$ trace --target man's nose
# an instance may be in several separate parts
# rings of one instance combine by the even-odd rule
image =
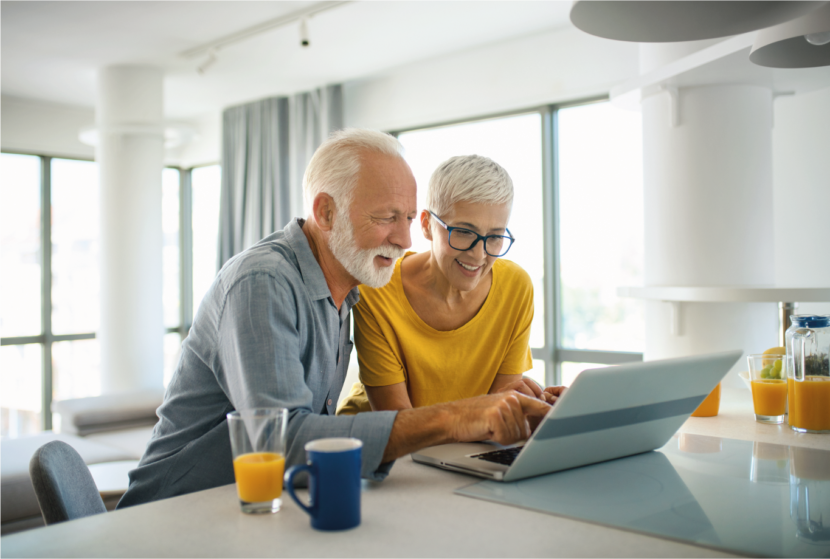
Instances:
[[[389,238],[389,242],[404,249],[408,249],[412,246],[411,237],[411,227],[412,223],[408,220],[405,219],[398,222]]]

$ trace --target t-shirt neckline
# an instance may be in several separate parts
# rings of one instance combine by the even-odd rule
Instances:
[[[486,312],[490,304],[497,280],[496,266],[498,259],[494,264],[491,270],[493,274],[490,288],[484,302],[479,310],[469,321],[458,328],[451,330],[439,330],[432,327],[423,320],[413,308],[408,298],[404,289],[402,277],[402,264],[403,260],[411,255],[419,254],[413,251],[408,251],[396,263],[393,278],[396,282],[396,288],[400,297],[405,302],[404,306],[407,314],[414,323],[426,331],[436,335],[449,335],[461,332],[475,324]]]

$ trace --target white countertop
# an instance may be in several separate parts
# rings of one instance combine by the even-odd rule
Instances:
[[[366,482],[362,506],[363,521],[359,528],[343,532],[317,532],[310,527],[308,517],[285,494],[281,512],[263,517],[241,514],[233,485],[2,537],[2,557],[101,557],[185,557],[204,556],[250,557],[315,556],[372,557],[385,556],[557,556],[723,557],[723,552],[537,512],[477,500],[453,494],[455,489],[478,481],[474,478],[420,465],[406,457],[398,461],[387,480],[380,483]],[[747,390],[725,389],[720,415],[713,418],[691,418],[680,430],[688,433],[826,449],[830,449],[830,435],[796,435],[787,427],[756,424],[751,413],[751,397]]]

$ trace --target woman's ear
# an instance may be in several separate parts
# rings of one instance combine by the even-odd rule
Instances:
[[[424,209],[421,213],[420,218],[422,232],[424,236],[427,240],[432,241],[432,236],[430,224],[430,218],[431,216],[428,211]]]
[[[326,193],[319,193],[313,200],[312,216],[320,230],[327,231],[332,229],[336,212],[336,208],[333,197]]]

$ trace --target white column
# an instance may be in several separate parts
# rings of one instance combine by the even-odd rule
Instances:
[[[160,389],[163,384],[162,241],[161,208],[161,176],[163,165],[163,76],[161,69],[136,66],[112,66],[99,71],[96,116],[99,135],[96,157],[100,169],[101,277],[101,317],[98,335],[101,349],[102,388],[105,393],[144,388]]]
[[[772,286],[775,280],[773,195],[772,186],[772,121],[773,101],[771,89],[747,85],[713,85],[668,91],[646,98],[642,104],[643,122],[645,261],[644,278],[646,286]],[[771,303],[681,303],[679,336],[670,331],[672,308],[665,302],[646,302],[646,360],[734,349],[755,352],[777,345],[777,306]],[[732,374],[725,384],[739,386],[740,380]],[[732,371],[745,370],[745,364],[740,361]],[[659,46],[649,45],[648,49],[653,53]]]

